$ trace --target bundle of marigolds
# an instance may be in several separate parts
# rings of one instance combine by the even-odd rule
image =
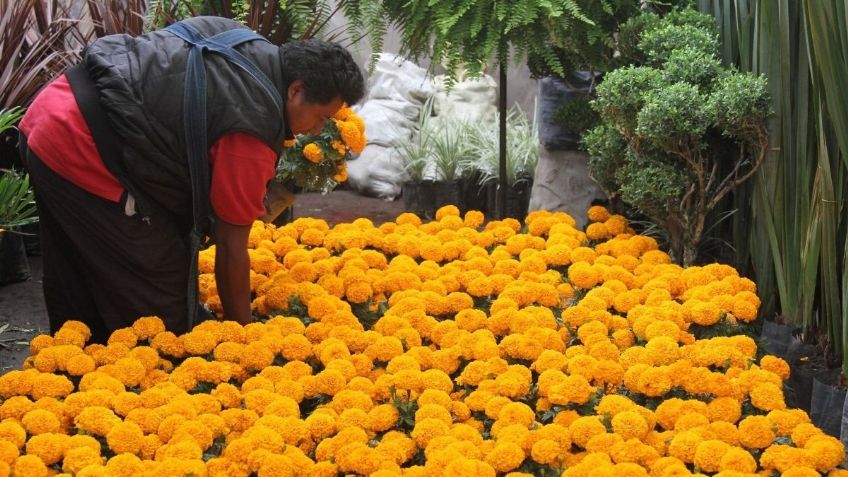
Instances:
[[[318,134],[310,133],[298,136],[295,140],[288,141],[278,164],[277,179],[282,182],[293,183],[305,191],[314,191],[329,192],[338,184],[348,180],[346,161],[362,151],[366,145],[365,122],[345,104],[327,123]]]
[[[789,371],[786,361],[770,356],[758,357],[754,340],[740,333],[758,312],[755,284],[726,265],[680,268],[650,238],[633,234],[625,219],[594,206],[589,212],[592,223],[582,232],[565,213],[533,212],[523,225],[511,219],[486,223],[477,211],[460,216],[455,207],[445,207],[430,224],[409,213],[376,228],[367,218],[331,227],[322,220],[300,219],[279,228],[256,223],[250,238],[254,311],[268,319],[244,327],[230,321],[204,322],[182,337],[166,331],[158,317],[141,318],[130,328],[115,331],[107,345],[86,345],[87,328],[71,321],[53,336],[36,336],[24,369],[0,376],[0,474],[32,477],[54,474],[137,476],[529,476],[790,476],[842,475],[843,444],[813,426],[804,411],[786,408],[781,386]],[[200,253],[202,296],[212,308],[220,307],[213,278],[214,248]]]

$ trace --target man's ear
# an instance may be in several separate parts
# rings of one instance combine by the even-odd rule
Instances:
[[[304,89],[304,82],[301,80],[293,80],[289,85],[287,89],[287,100],[291,100],[297,95],[303,93]]]

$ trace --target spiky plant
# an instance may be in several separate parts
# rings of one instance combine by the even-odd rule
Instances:
[[[18,106],[26,106],[44,84],[54,78],[78,59],[78,50],[86,43],[86,39],[77,27],[78,21],[71,19],[70,13],[58,2],[45,2],[38,0],[0,0],[0,109],[6,109]]]

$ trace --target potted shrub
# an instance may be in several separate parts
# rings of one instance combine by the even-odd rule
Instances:
[[[29,278],[29,269],[23,237],[20,233],[20,228],[38,221],[33,189],[29,186],[29,176],[12,169],[0,169],[0,284],[22,281]],[[14,126],[23,114],[23,108],[13,108],[8,110],[0,110],[0,134],[15,130]]]
[[[433,101],[431,97],[426,101],[419,114],[417,126],[418,133],[399,148],[398,153],[403,164],[406,177],[402,189],[402,195],[407,209],[422,218],[432,218],[435,214],[433,191],[434,181],[425,179],[425,174],[429,163],[433,136],[433,129],[430,118],[433,106]]]
[[[640,2],[636,0],[616,0],[609,2],[580,2],[581,12],[592,22],[576,22],[566,29],[556,28],[551,30],[548,52],[529,51],[527,62],[532,76],[539,79],[538,119],[541,144],[550,150],[579,150],[581,134],[594,125],[593,115],[587,103],[594,98],[595,88],[602,78],[603,73],[624,64],[621,56],[616,54],[617,45],[616,38],[621,24],[640,13]],[[547,57],[553,55],[563,70],[550,67],[551,62]]]
[[[430,158],[429,171],[434,179],[433,188],[433,205],[434,211],[445,205],[460,205],[460,179],[462,175],[462,161],[469,152],[466,134],[467,129],[462,121],[450,118],[438,122],[429,133],[430,149]]]
[[[587,133],[584,140],[590,156],[590,172],[609,196],[617,197],[647,216],[664,230],[673,258],[686,266],[695,264],[709,215],[723,198],[752,176],[764,159],[768,144],[766,119],[770,111],[765,78],[724,68],[717,55],[719,46],[715,29],[703,26],[705,16],[689,10],[682,14],[660,18],[643,32],[638,46],[645,58],[646,64],[621,68],[608,73],[598,88],[598,97],[593,104],[602,121]]]
[[[503,216],[521,219],[526,215],[536,167],[539,155],[539,144],[538,131],[535,122],[531,122],[520,108],[514,107],[509,110],[506,120],[507,126],[507,171],[506,182],[507,206]],[[477,185],[486,189],[486,203],[490,213],[501,212],[495,210],[496,198],[501,183],[500,179],[498,149],[498,128],[496,123],[468,125],[468,135],[469,153],[462,168],[479,177]]]

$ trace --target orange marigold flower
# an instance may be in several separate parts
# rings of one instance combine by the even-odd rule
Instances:
[[[760,362],[760,368],[778,375],[783,380],[789,379],[790,371],[790,367],[786,361],[778,357],[770,355],[765,355]]]
[[[347,285],[345,292],[345,296],[350,303],[359,304],[364,303],[370,299],[373,294],[372,286],[366,281],[355,281]]]
[[[38,457],[34,455],[24,455],[17,458],[12,466],[12,475],[18,476],[37,477],[47,477],[49,474],[48,469],[44,462]]]
[[[724,456],[732,447],[725,442],[718,440],[707,440],[698,444],[695,451],[694,460],[695,465],[701,470],[709,472],[715,472],[720,469],[722,460]]]
[[[603,240],[610,236],[610,233],[607,227],[604,223],[596,222],[588,225],[586,229],[586,234],[589,239],[596,241]]]
[[[584,262],[577,262],[568,267],[568,278],[571,284],[575,287],[585,289],[590,289],[597,285],[602,276],[595,270],[591,264]]]
[[[30,343],[30,351],[33,356],[37,355],[40,351],[53,345],[54,338],[50,335],[45,334],[41,334],[35,336]]]
[[[89,447],[84,446],[71,449],[66,452],[63,461],[62,470],[65,472],[78,475],[82,475],[81,471],[88,466],[102,465],[103,459],[99,452]]]
[[[721,458],[719,464],[719,471],[729,471],[747,473],[754,473],[757,469],[757,462],[749,452],[739,447],[730,447]]]
[[[814,437],[808,440],[804,448],[807,452],[807,454],[817,469],[822,472],[826,472],[839,466],[843,461],[845,454],[845,449],[843,444],[837,439],[831,436],[824,435]]]
[[[141,448],[144,434],[140,427],[135,422],[121,422],[113,427],[106,435],[106,440],[110,449],[117,454],[126,453],[135,454],[139,452]]]
[[[754,449],[763,449],[770,446],[776,437],[772,423],[764,416],[748,416],[739,423],[740,441],[743,446]]]
[[[61,425],[60,421],[54,413],[43,409],[34,409],[24,414],[21,422],[23,426],[29,434],[34,435],[49,433],[55,433],[60,431]]]
[[[101,406],[91,406],[83,409],[74,419],[74,423],[78,428],[87,432],[101,436],[106,436],[113,427],[122,422],[120,418],[113,413],[112,410]]]
[[[106,470],[109,474],[118,477],[132,477],[141,473],[143,468],[142,461],[138,456],[131,454],[119,454],[109,459],[106,465]]]
[[[12,464],[14,461],[20,454],[19,448],[14,444],[12,442],[0,439],[0,463]]]
[[[786,408],[782,389],[773,383],[761,383],[754,386],[750,392],[751,404],[755,407],[764,411],[781,410]]]
[[[70,438],[66,435],[62,434],[57,434],[47,433],[34,436],[30,438],[26,445],[26,454],[37,456],[45,465],[52,465],[62,460]],[[28,474],[19,474],[22,475],[30,475]]]
[[[590,221],[595,222],[603,222],[610,218],[610,213],[607,208],[599,205],[589,207],[587,213],[587,217]]]
[[[628,440],[632,438],[642,439],[649,430],[647,423],[642,415],[634,411],[625,411],[617,414],[613,417],[611,421],[613,432],[620,435],[624,440]]]
[[[314,143],[310,143],[303,147],[303,154],[306,159],[311,162],[316,164],[321,162],[324,158],[324,154],[320,147]]]
[[[335,121],[336,125],[343,141],[354,153],[361,153],[366,144],[366,139],[364,134],[355,122],[347,121]]]
[[[495,446],[485,457],[487,463],[491,465],[497,472],[507,472],[519,467],[526,457],[525,453],[519,445],[509,442],[498,442]]]
[[[165,331],[165,326],[163,321],[158,316],[149,316],[140,318],[133,323],[132,328],[139,340],[146,340],[152,338],[157,334]]]
[[[606,433],[606,428],[598,416],[584,416],[576,419],[568,425],[571,435],[571,439],[573,443],[580,447],[585,448],[590,439],[596,435]]]

